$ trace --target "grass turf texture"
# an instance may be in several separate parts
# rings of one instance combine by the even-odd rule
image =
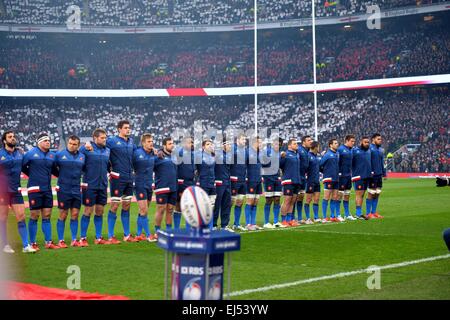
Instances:
[[[436,188],[434,179],[387,179],[379,203],[379,211],[386,219],[309,226],[280,230],[242,233],[242,251],[233,254],[231,291],[238,291],[367,268],[373,265],[379,266],[447,254],[447,249],[442,238],[442,231],[450,226],[449,208],[450,204],[449,188]],[[68,276],[66,272],[68,265],[78,265],[81,269],[81,289],[88,292],[128,296],[133,299],[163,299],[164,253],[155,243],[124,243],[114,246],[96,246],[92,243],[94,238],[94,227],[92,217],[88,235],[90,246],[86,248],[71,248],[63,250],[45,250],[33,255],[16,254],[16,280],[52,287],[65,288]],[[398,268],[381,270],[381,290],[369,290],[365,284],[370,274],[363,273],[343,278],[326,280],[279,289],[236,296],[232,299],[450,299],[450,258]],[[15,249],[20,250],[15,220],[11,214],[9,221],[9,237]],[[133,204],[131,211],[131,224],[133,233],[136,227],[137,204]],[[53,237],[56,241],[57,208],[52,215]],[[258,208],[258,224],[263,225],[263,199]],[[121,236],[122,227],[119,216],[116,225],[116,236]],[[43,249],[43,237],[39,221],[38,240]],[[66,242],[70,243],[69,221],[66,221]],[[149,214],[153,233],[154,203]],[[351,212],[354,213],[354,194],[351,200]],[[106,236],[107,221],[105,215],[103,228]]]

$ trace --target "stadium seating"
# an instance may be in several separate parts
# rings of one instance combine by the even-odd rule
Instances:
[[[20,143],[25,149],[29,149],[34,143],[35,136],[41,131],[48,130],[53,136],[56,148],[60,140],[71,134],[76,134],[82,137],[89,137],[95,128],[102,127],[110,134],[115,134],[117,120],[125,118],[133,123],[133,137],[138,144],[140,135],[147,131],[154,135],[156,144],[160,144],[163,137],[174,134],[175,129],[205,130],[234,128],[246,130],[254,128],[254,109],[252,96],[240,97],[213,97],[122,99],[41,99],[31,103],[27,100],[19,101],[10,99],[0,100],[0,128],[13,128],[19,133]],[[393,152],[406,143],[418,143],[421,147],[414,153],[395,153],[396,171],[448,172],[450,163],[449,125],[448,120],[449,88],[445,86],[431,89],[386,90],[354,93],[327,93],[319,95],[319,105],[318,130],[322,147],[332,136],[342,140],[346,134],[352,133],[359,137],[379,131],[384,137],[383,147],[386,151]],[[299,137],[305,134],[314,134],[314,111],[311,94],[260,96],[258,104],[258,128],[278,129],[282,138]]]
[[[253,0],[160,0],[156,1],[144,0],[75,0],[67,1],[37,0],[2,0],[6,12],[0,19],[0,23],[23,24],[58,25],[65,24],[68,16],[66,10],[69,5],[78,5],[82,10],[82,24],[92,26],[133,26],[156,25],[197,25],[201,24],[220,25],[234,23],[253,23]],[[407,6],[414,6],[431,3],[444,2],[439,0],[381,0],[377,1],[365,0],[345,0],[335,1],[315,0],[317,17],[343,16],[367,12],[367,5],[378,4],[382,10]],[[305,18],[311,16],[311,3],[307,1],[285,0],[258,0],[258,17],[260,22]]]
[[[19,146],[26,150],[31,149],[35,144],[35,140],[40,132],[47,132],[51,138],[51,148],[58,149],[60,144],[60,134],[58,133],[57,118],[55,108],[48,108],[45,104],[33,103],[27,103],[23,104],[19,107],[11,107],[2,103],[1,105],[0,118],[0,127],[2,131],[10,129],[17,131]]]
[[[251,31],[235,33],[193,34],[154,36],[139,35],[126,37],[113,35],[84,36],[70,35],[36,34],[34,39],[7,38],[0,49],[0,88],[61,88],[104,89],[251,86],[254,81],[253,37]],[[381,30],[372,31],[362,28],[346,31],[332,27],[318,29],[317,48],[317,70],[319,82],[328,82],[450,73],[450,43],[447,35],[450,22],[443,19],[430,24],[424,22],[411,26],[414,21],[407,19],[388,25]],[[274,31],[262,32],[258,46],[258,85],[266,85],[312,83],[312,56],[311,37],[309,33],[304,34],[295,29],[283,29]],[[449,17],[448,13],[442,17]]]

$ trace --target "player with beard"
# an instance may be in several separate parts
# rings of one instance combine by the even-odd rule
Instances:
[[[2,143],[3,147],[0,151],[0,178],[2,179],[0,182],[2,190],[0,196],[0,238],[4,253],[15,253],[9,244],[7,236],[7,222],[9,207],[11,207],[16,217],[17,222],[18,232],[21,238],[23,247],[22,253],[33,253],[37,251],[32,248],[28,241],[28,235],[25,217],[25,209],[23,197],[21,193],[21,171],[22,167],[23,151],[17,148],[17,140],[13,131],[5,131],[2,136]]]

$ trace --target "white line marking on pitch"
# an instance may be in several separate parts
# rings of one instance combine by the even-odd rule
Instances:
[[[362,269],[353,271],[345,272],[323,276],[291,282],[273,285],[257,288],[231,292],[230,295],[231,297],[244,295],[258,292],[262,292],[276,289],[280,289],[319,281],[333,279],[346,277],[358,274],[366,273],[374,270],[366,267],[366,269]],[[431,257],[415,260],[402,262],[383,266],[379,266],[379,270],[398,268],[416,264],[450,258],[450,254],[444,255]]]
[[[251,231],[237,232],[241,235],[258,233],[262,232],[283,231],[300,231],[303,229],[313,227],[333,226],[340,225],[354,224],[358,224],[358,221],[352,221],[354,222],[350,222],[332,223],[333,222],[327,223],[317,223],[309,225],[302,224],[302,225],[294,227],[279,228],[279,227],[272,229],[266,229]]]
[[[333,225],[346,224],[344,223],[329,223],[321,224],[323,223],[318,223],[316,224],[306,225],[302,225],[294,227],[290,227],[282,228],[279,227],[271,229],[266,229],[251,231],[237,232],[241,235],[258,233],[263,232],[282,231],[297,231],[305,228],[314,227],[329,226]]]
[[[358,235],[377,236],[397,236],[399,235],[392,234],[374,233],[355,232],[344,232],[334,231],[316,230],[305,230],[305,232],[325,233],[339,234]]]

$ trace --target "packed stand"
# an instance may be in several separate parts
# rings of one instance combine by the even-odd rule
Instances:
[[[0,88],[66,88],[89,89],[125,89],[250,86],[254,84],[254,53],[252,32],[232,33],[147,36],[143,35],[126,37],[109,35],[90,36],[38,34],[32,39],[17,39],[9,34],[0,34],[6,38],[0,50]],[[356,29],[350,31],[334,30],[330,28],[318,29],[317,48],[317,82],[329,82],[440,74],[450,73],[450,40],[447,35],[450,22],[442,19],[431,24],[424,23],[411,27],[408,21],[373,31]],[[310,34],[291,29],[262,32],[258,45],[258,85],[271,85],[312,83],[312,55]]]
[[[28,150],[35,146],[36,140],[39,134],[44,131],[49,133],[52,140],[51,148],[58,149],[60,144],[60,137],[58,133],[56,117],[54,108],[48,108],[45,104],[35,103],[31,103],[20,106],[12,106],[2,103],[0,109],[0,125],[1,131],[10,129],[17,132],[18,140],[18,144],[23,150]]]
[[[19,133],[21,146],[28,150],[33,145],[36,135],[42,131],[49,131],[54,139],[54,148],[60,144],[56,119],[61,118],[61,131],[64,138],[73,133],[83,137],[90,137],[94,129],[98,127],[105,128],[110,135],[116,132],[115,126],[119,119],[128,118],[133,124],[133,137],[138,144],[140,135],[146,132],[153,133],[157,145],[165,136],[175,134],[175,129],[203,132],[209,129],[237,129],[246,130],[254,128],[254,101],[252,96],[239,97],[206,97],[123,99],[67,99],[62,102],[58,99],[46,99],[31,103],[18,103],[10,99],[2,101],[0,109],[0,128],[11,128]],[[358,137],[379,131],[384,137],[383,147],[385,151],[394,153],[395,171],[428,171],[433,172],[449,170],[450,142],[448,117],[450,104],[448,86],[429,89],[417,89],[361,92],[355,93],[330,93],[318,94],[318,131],[322,147],[331,137],[337,137],[342,140],[345,134],[352,133]],[[260,95],[258,101],[258,129],[278,129],[282,138],[298,137],[314,133],[314,108],[311,94],[294,94],[290,95]],[[407,144],[420,144],[418,151],[411,153],[402,151],[401,147]]]
[[[0,17],[0,23],[22,24],[57,25],[65,24],[69,14],[65,12],[70,5],[77,5],[81,10],[81,24],[88,26],[136,26],[159,25],[220,25],[237,23],[241,24],[253,22],[254,10],[252,0],[160,0],[156,1],[144,0],[78,0],[72,1],[32,0],[2,0],[5,12]],[[316,17],[346,16],[366,12],[369,5],[378,4],[382,10],[408,6],[418,6],[432,3],[445,2],[438,0],[426,0],[422,1],[412,0],[381,0],[377,1],[357,0],[345,0],[337,1],[315,0]],[[269,22],[311,17],[311,3],[307,1],[283,0],[279,1],[269,0],[258,0],[258,22]]]

